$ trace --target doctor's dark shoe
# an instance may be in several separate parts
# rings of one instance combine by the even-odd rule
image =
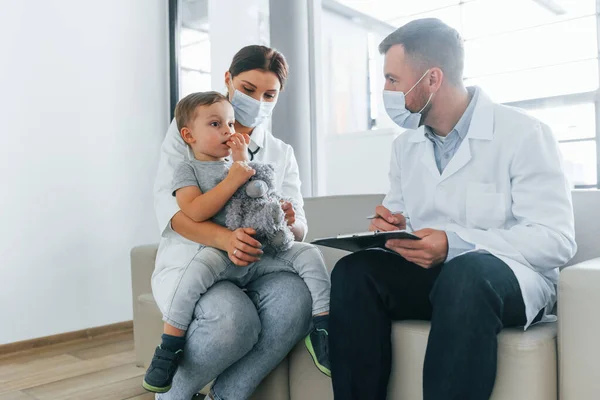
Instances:
[[[315,365],[321,372],[330,377],[331,376],[329,356],[328,333],[326,329],[316,328],[305,338],[305,345],[311,356]]]
[[[143,388],[151,392],[158,393],[164,393],[170,390],[171,388],[173,378],[177,370],[179,362],[183,354],[183,350],[180,349],[175,351],[158,346],[155,351],[152,361],[146,373],[142,384]]]

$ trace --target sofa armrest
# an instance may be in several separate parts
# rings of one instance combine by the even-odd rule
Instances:
[[[559,362],[559,381],[560,399],[565,400],[592,399],[596,398],[600,392],[600,380],[598,375],[600,358],[600,257],[565,268],[560,275],[558,297],[558,340]]]
[[[130,253],[131,267],[132,296],[134,331],[134,343],[136,355],[136,364],[141,367],[147,367],[154,342],[158,336],[151,336],[148,332],[162,332],[162,325],[159,316],[152,317],[153,314],[160,314],[153,302],[144,301],[144,297],[151,296],[151,277],[154,270],[156,254],[158,249],[158,245],[145,245],[132,248]],[[154,317],[159,324],[152,324]]]
[[[131,251],[131,270],[133,303],[135,305],[140,295],[148,293],[151,293],[151,277],[154,270],[156,256],[158,248],[157,244],[134,247]]]

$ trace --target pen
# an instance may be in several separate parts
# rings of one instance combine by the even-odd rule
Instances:
[[[368,216],[367,219],[371,220],[372,219],[376,219],[374,218],[381,217],[377,214],[373,214],[375,215]],[[392,212],[392,214],[400,214],[404,215],[404,212],[400,211],[398,212]],[[410,219],[410,218],[405,216],[406,221],[407,220]]]

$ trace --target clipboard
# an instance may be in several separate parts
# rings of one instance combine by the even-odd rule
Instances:
[[[341,235],[334,237],[316,239],[310,243],[312,244],[354,252],[374,248],[385,248],[385,243],[391,239],[400,239],[421,240],[420,238],[405,230],[397,230],[395,231],[382,232],[378,231],[357,233]]]

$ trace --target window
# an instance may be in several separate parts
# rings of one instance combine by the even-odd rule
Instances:
[[[420,14],[430,11],[434,11],[446,8],[450,6],[459,4],[460,0],[433,0],[411,1],[383,0],[339,0],[339,2],[361,13],[365,14],[382,21],[392,21],[402,17]]]
[[[368,75],[365,96],[370,106],[368,125],[354,125],[354,131],[374,129],[390,126],[387,116],[381,116],[382,65],[375,48],[386,33],[381,30],[387,26],[390,31],[414,19],[430,17],[439,18],[459,31],[465,40],[465,84],[481,86],[495,101],[523,108],[550,126],[559,141],[567,172],[573,184],[580,188],[600,187],[600,133],[596,121],[600,119],[600,107],[596,99],[599,93],[600,78],[598,28],[600,24],[596,0],[554,0],[565,11],[557,13],[532,0],[428,0],[400,3],[395,0],[341,0],[337,1],[355,11],[356,17],[346,19],[348,26],[354,24],[356,29],[366,30]],[[359,21],[363,18],[381,22],[376,31],[368,29]],[[337,133],[352,131],[349,126],[344,126],[344,116],[339,116]],[[334,36],[343,36],[344,32],[333,31],[331,41],[339,40]],[[344,95],[358,97],[358,87]],[[346,51],[358,52],[359,46],[348,46]],[[346,61],[344,65],[349,69],[355,68]]]
[[[211,66],[208,9],[208,2],[204,0],[169,0],[170,59],[171,80],[171,116],[173,116],[174,109],[179,99],[194,92],[211,90],[211,83],[210,66]]]
[[[535,68],[508,73],[503,73],[466,79],[466,84],[480,86],[496,101],[504,103],[509,102],[515,102],[520,100],[539,99],[555,96],[593,91],[598,88],[598,60],[587,60],[568,64]]]
[[[210,65],[211,65],[210,54],[210,44],[208,32],[186,28],[181,28],[180,55],[180,70],[179,75],[180,83],[179,92],[180,98],[194,92],[209,90],[211,86]]]
[[[394,18],[389,21],[394,27],[399,27],[415,19],[428,18],[437,18],[442,20],[450,26],[460,31],[461,27],[461,18],[460,7],[456,5],[446,7],[432,10],[415,14],[406,14],[402,16]],[[427,5],[427,2],[423,3]]]
[[[595,15],[595,0],[556,0],[564,6],[566,13],[562,15],[557,15],[545,9],[532,0],[477,0],[464,2],[461,6],[461,12],[463,20],[461,35],[467,40],[508,32],[513,32],[543,25],[550,25],[557,22],[575,19],[584,16]]]
[[[597,172],[597,156],[598,152],[596,138],[595,107],[594,103],[589,103],[529,109],[529,113],[552,127],[554,133],[558,140],[564,159],[567,172],[573,184],[580,187],[591,187],[596,186],[598,181]]]
[[[594,15],[564,22],[513,32],[480,38],[466,41],[465,48],[467,63],[465,73],[465,77],[479,76],[533,69],[548,66],[567,64],[584,60],[592,60],[597,58],[596,22]]]
[[[381,94],[384,86],[383,75],[383,57],[379,54],[378,45],[385,35],[370,30],[346,17],[324,10],[323,15],[322,41],[323,81],[326,86],[324,92],[324,112],[328,134],[355,134],[372,130],[380,130],[388,132],[397,128],[386,114]]]

